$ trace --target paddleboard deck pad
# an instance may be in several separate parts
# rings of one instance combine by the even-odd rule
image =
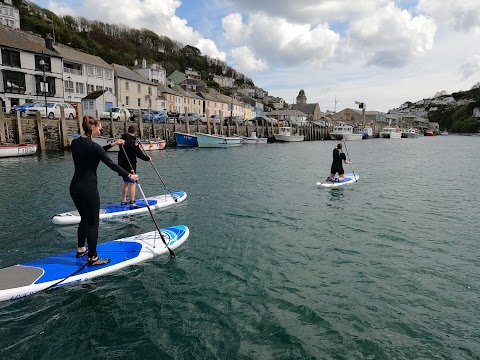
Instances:
[[[319,187],[325,187],[327,188],[338,187],[346,185],[357,182],[360,176],[356,173],[349,173],[345,174],[344,179],[341,181],[335,180],[337,181],[329,181],[325,180],[324,182],[318,182],[315,184]]]
[[[97,245],[97,251],[100,257],[105,257],[111,259],[110,263],[102,265],[90,266],[84,266],[88,257],[76,258],[76,250],[69,252],[0,269],[0,301],[10,300],[30,295],[51,287],[55,288],[70,284],[78,283],[119,270],[125,267],[145,261],[161,254],[165,254],[169,252],[159,235],[158,231],[149,232]],[[183,225],[179,225],[160,230],[170,249],[174,250],[184,243],[189,235],[189,229]],[[69,276],[80,269],[74,276]]]
[[[134,209],[129,205],[121,205],[120,203],[101,206],[99,218],[103,220],[124,216],[136,215],[148,212],[145,200],[136,200],[136,205],[139,207]],[[187,198],[187,194],[182,191],[178,191],[167,194],[146,198],[151,210],[158,209],[162,209],[179,203],[183,201]],[[51,219],[54,224],[59,225],[71,225],[80,223],[81,217],[77,210],[54,215]]]

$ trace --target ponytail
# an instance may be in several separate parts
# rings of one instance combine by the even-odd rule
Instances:
[[[82,127],[86,136],[91,137],[92,133],[91,128],[92,124],[94,126],[98,126],[99,122],[99,120],[89,115],[85,115],[83,118]]]

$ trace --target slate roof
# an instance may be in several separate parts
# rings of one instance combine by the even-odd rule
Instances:
[[[79,51],[67,46],[59,44],[54,44],[54,49],[61,55],[62,55],[65,60],[74,62],[79,63],[87,64],[108,69],[113,69],[113,67],[101,58],[97,56],[89,54]]]
[[[61,58],[62,56],[57,53],[46,48],[44,39],[36,35],[29,34],[25,32],[17,30],[7,26],[0,25],[0,46],[3,46],[15,49],[19,49],[39,54],[43,53],[50,56]]]
[[[313,114],[318,104],[316,103],[312,103],[308,104],[293,104],[292,106],[292,110],[298,110],[308,115],[309,114]]]
[[[115,72],[115,77],[117,77],[142,83],[150,85],[157,85],[141,75],[134,71],[124,66],[117,64],[113,63],[115,64],[111,64]]]
[[[109,90],[98,90],[100,91],[96,91],[92,92],[83,98],[83,100],[88,99],[96,99],[100,97],[106,92]]]
[[[167,93],[179,96],[180,94],[171,88],[163,84],[159,83],[160,84],[156,84],[158,89],[159,91],[160,89],[160,93]]]

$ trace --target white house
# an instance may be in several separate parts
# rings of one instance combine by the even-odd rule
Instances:
[[[13,5],[12,0],[0,0],[0,24],[8,26],[16,29],[20,29],[20,19],[19,10]]]
[[[154,63],[149,66],[144,58],[140,66],[136,60],[134,65],[133,69],[141,75],[154,83],[166,84],[166,70],[162,66],[162,65],[158,63]]]
[[[99,118],[100,113],[111,107],[115,106],[117,104],[117,100],[115,96],[111,91],[107,90],[101,90],[99,91],[95,91],[87,95],[81,100],[82,108],[83,115],[88,115]]]

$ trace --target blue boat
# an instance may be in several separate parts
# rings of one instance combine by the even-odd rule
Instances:
[[[187,133],[178,132],[174,132],[176,144],[180,147],[197,147],[198,145],[197,139],[196,135],[187,134]]]

